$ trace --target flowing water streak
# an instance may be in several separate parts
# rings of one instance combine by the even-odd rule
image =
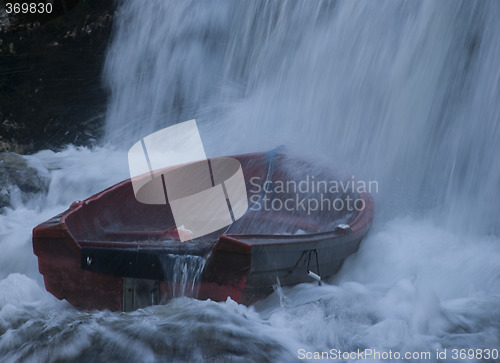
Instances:
[[[184,255],[169,254],[164,257],[163,263],[166,275],[172,279],[167,279],[167,285],[171,286],[171,290],[170,292],[172,297],[180,297],[184,296],[193,297],[197,297],[199,284],[201,279],[208,256]]]

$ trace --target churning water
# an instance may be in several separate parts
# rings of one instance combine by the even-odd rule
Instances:
[[[26,159],[49,182],[49,192],[26,201],[12,192],[12,207],[0,214],[0,356],[4,361],[87,360],[190,360],[293,361],[302,352],[374,348],[380,352],[433,352],[430,361],[437,361],[435,351],[448,349],[447,361],[452,361],[451,349],[500,348],[500,157],[500,3],[493,1],[181,1],[125,0],[120,6],[105,67],[105,80],[111,91],[104,145],[93,150],[70,147],[58,153],[43,151]],[[142,136],[171,124],[196,117],[208,156],[269,149],[284,143],[291,152],[349,171],[358,179],[377,180],[376,217],[371,231],[357,254],[348,259],[338,275],[321,287],[314,283],[281,289],[253,307],[180,298],[167,304],[130,313],[82,312],[46,293],[31,248],[31,228],[66,208],[74,200],[81,199],[127,177],[126,150]]]

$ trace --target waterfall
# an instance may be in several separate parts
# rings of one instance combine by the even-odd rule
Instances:
[[[436,362],[445,350],[452,361],[453,349],[473,360],[469,353],[490,350],[490,361],[497,361],[500,338],[500,205],[497,194],[500,190],[500,2],[493,0],[386,1],[256,0],[122,0],[114,19],[114,32],[105,64],[104,78],[110,92],[104,145],[94,148],[68,147],[59,151],[45,150],[23,158],[47,184],[48,192],[30,194],[11,193],[10,206],[0,210],[0,356],[3,361],[296,361],[302,352],[354,352],[365,349],[387,353],[428,352]],[[45,292],[31,244],[32,227],[64,211],[75,200],[81,200],[128,177],[126,150],[142,137],[163,127],[196,117],[207,156],[266,150],[285,143],[289,151],[317,164],[342,169],[360,179],[379,181],[374,224],[357,252],[348,258],[339,272],[321,286],[313,283],[281,288],[252,307],[226,302],[173,299],[166,304],[126,313],[81,311]],[[194,296],[205,260],[198,256],[163,255],[165,271],[173,296]]]
[[[260,150],[283,144],[298,152],[348,169],[360,177],[379,180],[381,194],[375,198],[384,219],[395,214],[438,211],[436,218],[454,228],[487,234],[498,232],[499,203],[491,203],[500,187],[500,137],[498,102],[500,98],[499,68],[495,60],[500,58],[498,7],[496,2],[446,1],[399,2],[339,1],[255,1],[175,2],[126,0],[120,8],[113,40],[106,62],[105,79],[112,92],[106,128],[106,141],[118,147],[127,148],[141,136],[180,121],[197,117],[207,153],[214,155]]]

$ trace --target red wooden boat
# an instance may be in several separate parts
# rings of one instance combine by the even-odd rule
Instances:
[[[290,285],[327,277],[335,273],[347,256],[355,252],[370,227],[374,211],[373,200],[369,193],[352,190],[334,192],[324,189],[318,183],[316,190],[297,190],[298,181],[324,180],[333,181],[331,175],[304,162],[295,160],[281,152],[258,153],[234,156],[240,163],[245,179],[250,209],[239,220],[220,230],[187,242],[180,242],[169,204],[160,205],[142,204],[135,198],[131,180],[125,180],[83,201],[74,202],[68,210],[33,229],[33,250],[38,257],[39,271],[44,277],[46,289],[60,299],[65,299],[75,306],[86,309],[131,310],[168,301],[172,297],[181,295],[223,301],[230,297],[239,303],[250,304],[272,292],[275,284]],[[309,200],[322,197],[323,207],[317,210],[303,210]],[[338,208],[340,200],[345,201],[358,201],[358,208]],[[296,208],[282,208],[287,199],[297,201]],[[337,200],[337,208],[326,208],[329,202]],[[265,198],[271,202],[266,209]],[[281,184],[281,190],[272,187]]]

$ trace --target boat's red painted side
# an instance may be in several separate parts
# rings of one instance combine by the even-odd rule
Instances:
[[[151,211],[165,213],[166,206],[151,206],[138,203],[133,196],[130,180],[125,180],[81,202],[76,202],[66,211],[33,229],[33,249],[38,258],[40,272],[44,277],[46,289],[60,299],[65,299],[75,306],[86,309],[100,309],[123,310],[123,281],[122,277],[82,269],[82,249],[87,247],[136,249],[141,246],[141,242],[117,241],[99,234],[105,229],[101,224],[110,224],[110,220],[127,220],[127,218],[143,218],[144,214]],[[257,247],[250,241],[256,236],[231,234],[220,236],[212,249],[210,260],[206,267],[206,276],[197,286],[198,298],[224,301],[229,297],[238,302],[248,304],[266,295],[270,291],[255,285],[255,276],[248,280],[247,275],[254,269],[253,252]],[[367,193],[359,195],[365,202],[365,207],[349,224],[351,228],[347,231],[326,232],[294,237],[266,235],[259,235],[258,250],[280,246],[286,248],[295,244],[297,248],[317,249],[323,243],[338,240],[354,244],[354,251],[370,227],[374,211],[373,198]],[[250,175],[262,175],[267,170],[263,154],[251,154],[238,157],[244,166],[244,173],[247,180]],[[166,282],[160,282],[159,289],[164,301],[169,295],[169,288]],[[160,237],[157,231],[148,231],[148,238]],[[335,268],[340,268],[341,260]]]
[[[101,309],[122,310],[122,278],[104,275],[82,270],[80,264],[81,248],[69,231],[65,222],[67,216],[81,206],[81,202],[75,203],[65,212],[34,228],[33,233],[33,249],[38,258],[39,272],[43,275],[46,289],[59,299],[65,299],[75,306],[90,309]]]

